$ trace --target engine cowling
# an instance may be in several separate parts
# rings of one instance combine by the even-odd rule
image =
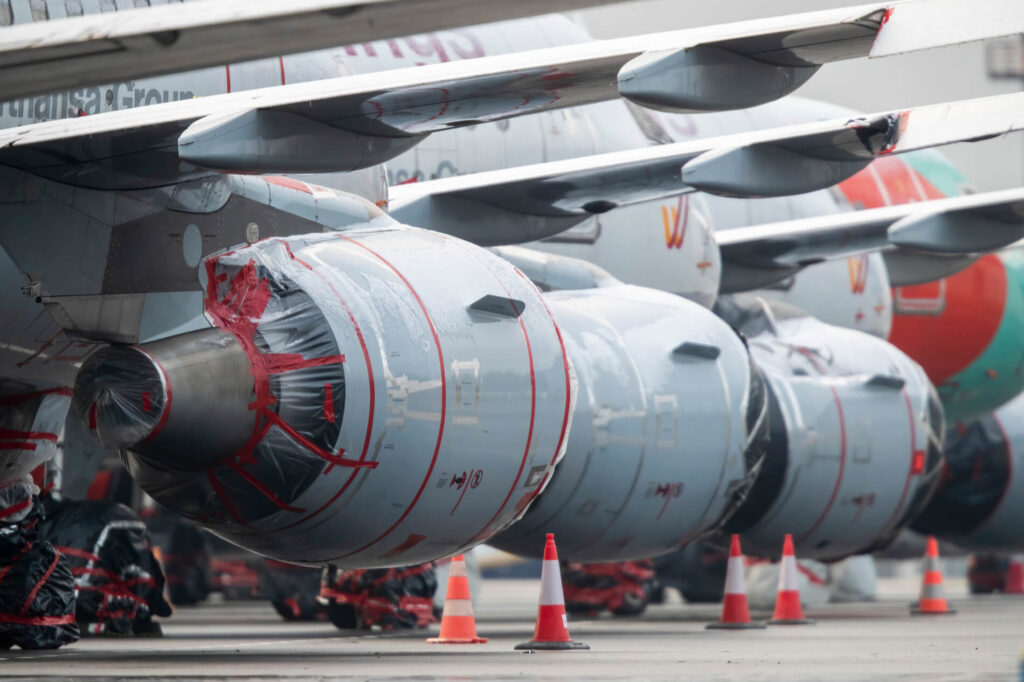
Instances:
[[[575,561],[604,561],[649,557],[672,550],[715,527],[732,510],[747,491],[764,451],[766,402],[760,376],[739,336],[707,309],[677,296],[638,287],[619,285],[586,290],[556,292],[545,295],[560,326],[581,387],[573,417],[573,431],[566,454],[550,484],[522,520],[493,539],[490,544],[521,555],[540,555],[546,531],[558,536],[560,557]]]
[[[941,439],[943,417],[938,398],[920,366],[890,344],[871,335],[822,323],[787,305],[744,296],[723,298],[718,307],[720,313],[750,335],[751,354],[763,368],[769,389],[771,437],[765,461],[750,494],[725,526],[727,531],[741,533],[745,552],[771,557],[780,555],[785,534],[792,534],[798,557],[832,560],[884,546],[923,508],[937,486],[942,460]]]
[[[466,242],[417,228],[388,228],[269,240],[207,259],[205,312],[216,328],[136,347],[108,347],[87,358],[76,381],[73,408],[107,446],[123,450],[126,465],[145,491],[165,505],[235,543],[271,557],[291,561],[361,567],[411,564],[458,552],[491,536],[520,516],[546,483],[565,447],[574,392],[573,372],[557,327],[537,289],[507,262]]]
[[[912,529],[933,535],[973,551],[1003,551],[1024,549],[1024,527],[1020,522],[1024,509],[1024,396],[1018,396],[991,415],[967,424],[957,424],[948,429],[946,435],[946,463],[939,490],[929,504],[911,524]]]

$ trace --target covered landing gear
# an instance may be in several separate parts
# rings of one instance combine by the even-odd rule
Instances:
[[[360,629],[378,626],[384,630],[408,628],[420,628],[437,621],[433,598],[437,585],[434,564],[429,563],[403,568],[352,570],[325,569],[321,584],[319,601],[325,605],[328,618],[338,629]]]
[[[652,559],[609,563],[564,563],[561,573],[567,613],[578,615],[595,615],[606,609],[618,616],[633,616],[642,614],[650,602],[655,586],[654,565]]]

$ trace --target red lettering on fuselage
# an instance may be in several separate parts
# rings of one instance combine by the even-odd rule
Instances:
[[[485,56],[486,52],[482,42],[470,29],[458,29],[441,33],[431,33],[399,39],[345,46],[344,51],[347,56],[354,57],[379,58],[387,55],[395,59],[408,60],[418,65],[422,65],[431,62],[443,62],[476,58]]]

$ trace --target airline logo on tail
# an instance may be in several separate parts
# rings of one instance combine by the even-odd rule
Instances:
[[[860,294],[864,293],[867,283],[869,271],[869,260],[867,255],[860,256],[847,259],[851,293]]]
[[[676,206],[661,206],[666,248],[671,249],[681,249],[685,238],[689,217],[689,196],[681,196]]]

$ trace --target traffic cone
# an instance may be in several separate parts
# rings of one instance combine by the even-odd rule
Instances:
[[[535,629],[532,641],[517,644],[514,648],[518,650],[544,650],[589,649],[589,645],[571,640],[567,626],[567,622],[558,557],[553,534],[547,533],[542,566],[540,601]]]
[[[939,557],[937,540],[930,536],[927,542],[927,547],[923,565],[923,578],[920,596],[917,604],[911,607],[910,612],[914,615],[933,615],[952,614],[956,611],[949,608],[944,596],[942,572]]]
[[[448,580],[439,636],[435,638],[427,638],[426,643],[464,644],[477,643],[486,643],[488,639],[477,636],[464,557],[461,554],[451,559]]]
[[[738,535],[733,534],[727,568],[724,599],[720,621],[706,625],[706,629],[765,629],[765,624],[752,622],[750,617],[745,587],[743,558]]]
[[[767,623],[773,625],[789,625],[814,624],[814,620],[804,618],[800,599],[797,564],[791,535],[786,533],[784,543],[783,555],[780,564],[780,571],[777,596],[773,617]]]
[[[1012,554],[1009,560],[1005,581],[1004,594],[1024,594],[1024,557],[1020,554]]]

